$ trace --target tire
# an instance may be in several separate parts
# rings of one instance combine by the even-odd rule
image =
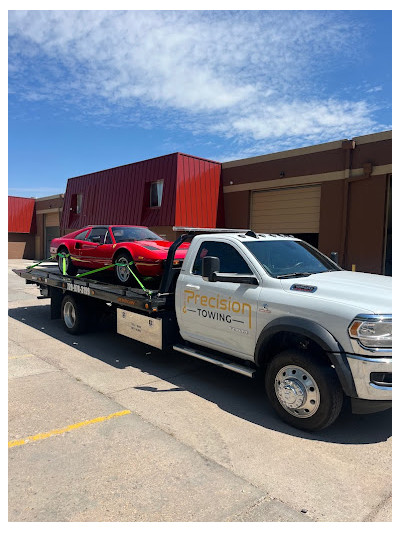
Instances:
[[[297,428],[307,431],[316,431],[324,429],[333,423],[339,415],[343,404],[343,392],[335,371],[329,364],[325,364],[319,356],[293,349],[288,349],[276,355],[269,364],[266,371],[265,380],[266,391],[273,408],[284,421]]]
[[[114,268],[114,272],[117,283],[127,286],[135,287],[139,286],[136,280],[132,275],[128,268],[128,266],[133,260],[132,256],[127,252],[119,252],[115,257],[113,263],[117,263],[126,264],[126,267],[116,266]],[[129,267],[134,273],[135,275],[139,277],[139,274],[134,264],[129,265]]]
[[[71,276],[75,276],[78,272],[78,268],[73,264],[70,256],[69,256],[65,258],[66,264],[66,271],[67,275]],[[58,266],[61,273],[62,275],[63,273],[63,258],[59,256],[58,257]],[[60,253],[68,255],[69,253],[68,249],[65,247],[63,247],[58,250],[58,253]]]
[[[63,299],[61,306],[61,315],[64,323],[64,327],[67,332],[74,335],[78,335],[86,331],[89,323],[87,309],[83,302],[70,295],[66,295]]]

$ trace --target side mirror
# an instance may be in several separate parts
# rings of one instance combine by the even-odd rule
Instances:
[[[202,277],[204,281],[214,282],[218,281],[235,283],[240,284],[258,285],[259,283],[256,277],[252,275],[245,275],[233,273],[220,273],[220,261],[218,257],[207,256],[202,259]]]
[[[330,255],[330,259],[337,264],[338,264],[338,252],[331,252]]]
[[[216,281],[215,275],[220,269],[220,261],[218,257],[207,256],[202,259],[202,278],[206,281]]]

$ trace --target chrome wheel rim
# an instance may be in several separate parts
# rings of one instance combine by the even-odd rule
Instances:
[[[70,302],[66,302],[64,306],[64,310],[63,315],[64,313],[64,321],[68,328],[73,328],[76,322],[76,313],[74,305]]]
[[[129,278],[130,274],[129,267],[128,269],[129,261],[124,257],[120,257],[116,262],[122,266],[117,266],[116,269],[118,279],[122,282],[127,282]]]
[[[320,406],[320,392],[316,382],[310,373],[299,366],[295,365],[288,365],[279,370],[275,378],[275,392],[278,399],[283,408],[292,415],[297,418],[307,418],[313,416]]]

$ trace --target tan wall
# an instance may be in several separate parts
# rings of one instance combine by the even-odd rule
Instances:
[[[150,230],[159,235],[170,241],[175,241],[177,237],[180,233],[178,232],[174,232],[171,226],[153,226],[148,228],[150,229]]]
[[[346,241],[344,267],[351,270],[353,263],[357,271],[381,274],[383,270],[383,262],[385,235],[386,196],[387,182],[386,176],[375,176],[366,179],[350,183],[349,192]]]
[[[250,228],[250,191],[240,191],[227,194],[224,197],[225,219],[225,227],[232,229],[246,229]]]
[[[357,270],[374,273],[384,273],[384,261],[387,215],[388,176],[391,172],[392,150],[391,132],[380,133],[356,138],[352,141],[337,141],[323,145],[262,156],[244,160],[228,162],[222,165],[222,174],[226,219],[226,227],[249,227],[252,218],[249,199],[253,191],[291,186],[321,184],[319,232],[319,249],[328,256],[331,251],[339,252],[339,262],[344,268],[351,269],[353,264]]]
[[[9,233],[8,236],[8,259],[34,259],[35,253],[35,240],[34,235],[29,234]]]
[[[343,253],[341,253],[341,243],[343,212],[344,180],[323,183],[321,186],[320,221],[320,228],[318,248],[325,254],[329,256],[331,252],[339,252],[339,263],[341,264],[343,260]]]
[[[54,212],[50,213],[47,213],[45,216],[46,219],[45,222],[46,227],[51,226],[59,226],[60,222],[59,219],[60,215],[59,212]]]

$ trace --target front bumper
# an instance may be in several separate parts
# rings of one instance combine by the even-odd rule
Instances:
[[[391,380],[392,370],[392,361],[391,352],[389,352],[383,357],[368,357],[352,354],[347,354],[347,359],[352,373],[357,394],[357,398],[368,400],[376,400],[391,401],[392,397],[392,384]],[[375,376],[384,376],[384,380],[378,378]]]

